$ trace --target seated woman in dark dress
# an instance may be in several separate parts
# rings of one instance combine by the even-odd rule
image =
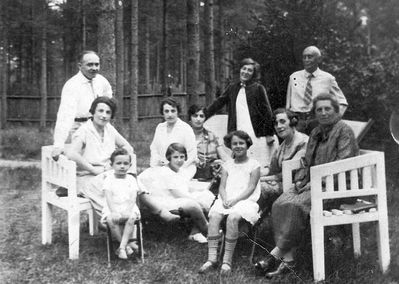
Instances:
[[[359,149],[352,129],[342,121],[339,112],[339,103],[331,94],[322,94],[313,99],[313,111],[319,124],[312,132],[309,139],[303,164],[303,168],[298,171],[295,176],[295,186],[288,191],[283,193],[274,203],[272,207],[272,214],[274,237],[276,246],[271,252],[265,260],[256,263],[256,268],[266,273],[266,277],[272,277],[292,271],[295,266],[294,254],[295,250],[298,246],[304,231],[308,223],[311,206],[310,177],[310,167],[316,165],[327,163],[352,157],[358,155]]]

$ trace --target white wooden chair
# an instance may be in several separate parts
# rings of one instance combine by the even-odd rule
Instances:
[[[387,207],[385,174],[384,153],[375,151],[361,151],[361,155],[356,157],[316,166],[311,167],[310,171],[311,179],[311,209],[310,216],[314,280],[319,281],[324,280],[325,276],[324,249],[324,227],[345,224],[352,224],[353,243],[354,253],[356,257],[361,256],[360,241],[360,223],[377,221],[377,235],[379,263],[382,271],[386,272],[390,262],[390,256]],[[323,201],[341,198],[352,197],[364,197],[366,196],[374,196],[377,207],[376,210],[371,210],[360,214],[349,214],[352,212],[346,212],[331,210],[332,212],[323,211]],[[293,186],[292,175],[292,171],[300,167],[300,160],[291,160],[283,163],[283,187],[285,191]],[[350,177],[350,186],[347,188],[347,177]]]
[[[51,244],[52,240],[52,230],[53,208],[55,206],[67,211],[68,217],[68,229],[69,259],[79,259],[80,223],[80,212],[85,211],[89,216],[89,229],[90,235],[94,235],[97,230],[97,225],[96,214],[88,198],[77,197],[76,180],[76,163],[61,155],[58,161],[54,161],[51,156],[52,146],[43,146],[42,149],[42,233],[42,244]],[[57,196],[55,192],[60,186],[68,190],[68,196],[64,197]]]

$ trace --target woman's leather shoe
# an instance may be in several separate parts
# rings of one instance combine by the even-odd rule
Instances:
[[[290,261],[288,262],[281,262],[279,266],[278,266],[276,270],[266,273],[265,277],[268,278],[272,278],[276,276],[287,274],[287,273],[292,272],[295,267],[295,261]]]
[[[259,274],[264,274],[269,271],[276,269],[276,268],[280,262],[280,261],[276,259],[273,255],[269,255],[263,260],[259,261],[254,264],[255,268]]]

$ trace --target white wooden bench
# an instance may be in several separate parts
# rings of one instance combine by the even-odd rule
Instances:
[[[352,224],[353,246],[355,256],[361,256],[360,241],[360,223],[375,221],[377,222],[377,232],[378,254],[380,266],[383,272],[387,271],[390,261],[390,255],[388,225],[385,172],[384,153],[375,151],[366,151],[362,150],[360,156],[316,166],[311,167],[310,171],[311,187],[311,209],[310,216],[314,281],[320,281],[325,279],[324,246],[324,227],[345,224]],[[375,200],[377,206],[376,210],[372,210],[358,214],[354,214],[348,215],[352,212],[342,212],[342,210],[327,212],[323,209],[323,201],[349,197],[364,197],[367,196],[372,196]],[[292,160],[283,162],[283,189],[286,191],[293,186],[293,171],[300,167],[300,160]],[[350,177],[350,186],[347,188],[347,178]]]
[[[43,146],[42,149],[42,234],[42,244],[51,244],[52,240],[52,231],[53,207],[55,206],[67,211],[68,227],[69,259],[78,259],[79,255],[80,225],[80,212],[86,212],[89,216],[89,229],[90,235],[95,234],[97,229],[97,222],[96,214],[88,198],[78,197],[76,186],[76,163],[61,155],[58,161],[53,161],[51,154],[53,146]],[[61,187],[66,188],[69,196],[61,197],[56,195],[56,190]]]

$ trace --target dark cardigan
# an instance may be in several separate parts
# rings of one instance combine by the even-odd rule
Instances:
[[[253,82],[246,85],[245,89],[247,102],[251,121],[256,137],[270,136],[274,135],[274,131],[272,119],[272,112],[265,88],[260,84],[256,82]],[[227,128],[228,132],[236,130],[237,121],[236,120],[236,100],[241,86],[239,81],[238,83],[230,84],[222,95],[215,100],[212,104],[205,109],[205,114],[207,118],[213,115],[225,105],[227,105],[228,117],[228,123]]]

